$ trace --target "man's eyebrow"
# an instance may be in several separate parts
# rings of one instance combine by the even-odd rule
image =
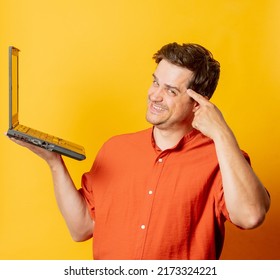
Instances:
[[[156,80],[157,82],[158,79],[154,73],[152,75],[155,81]]]
[[[174,89],[178,91],[180,93],[181,93],[180,89],[178,87],[167,84],[163,84],[169,89]],[[158,81],[158,79],[154,73],[152,75],[155,81]]]

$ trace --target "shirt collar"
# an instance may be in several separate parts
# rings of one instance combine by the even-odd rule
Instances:
[[[167,150],[169,150],[169,151],[181,149],[184,145],[192,139],[198,134],[201,132],[195,129],[192,129],[191,131],[184,135],[180,141],[173,147]],[[162,152],[160,148],[157,146],[153,135],[153,132],[154,126],[151,130],[151,143],[156,152]]]

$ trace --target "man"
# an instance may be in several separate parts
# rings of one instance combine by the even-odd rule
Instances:
[[[105,143],[99,152],[90,171],[83,175],[81,190],[76,189],[60,155],[42,149],[32,145],[14,140],[42,157],[49,165],[52,173],[56,198],[60,209],[74,241],[82,241],[94,237],[94,259],[219,259],[222,250],[224,238],[224,222],[228,220],[240,228],[247,229],[255,228],[262,223],[269,208],[270,200],[267,192],[250,166],[248,155],[241,151],[234,136],[217,107],[209,101],[218,83],[220,66],[209,51],[197,44],[182,44],[173,43],[162,47],[154,56],[157,66],[153,75],[153,81],[148,93],[148,102],[146,118],[152,127],[143,131],[113,137]]]

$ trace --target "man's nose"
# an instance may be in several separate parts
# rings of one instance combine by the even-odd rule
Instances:
[[[159,87],[154,87],[150,89],[149,96],[151,101],[156,101],[158,102],[163,100],[164,92],[163,88]]]

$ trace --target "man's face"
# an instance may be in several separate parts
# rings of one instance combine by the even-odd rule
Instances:
[[[193,118],[193,110],[195,103],[186,92],[193,76],[192,71],[182,67],[177,66],[165,60],[161,60],[156,69],[153,75],[153,82],[148,91],[148,106],[146,116],[147,121],[149,122],[159,129],[170,130],[179,130],[183,129],[185,130],[191,127],[191,123]]]

